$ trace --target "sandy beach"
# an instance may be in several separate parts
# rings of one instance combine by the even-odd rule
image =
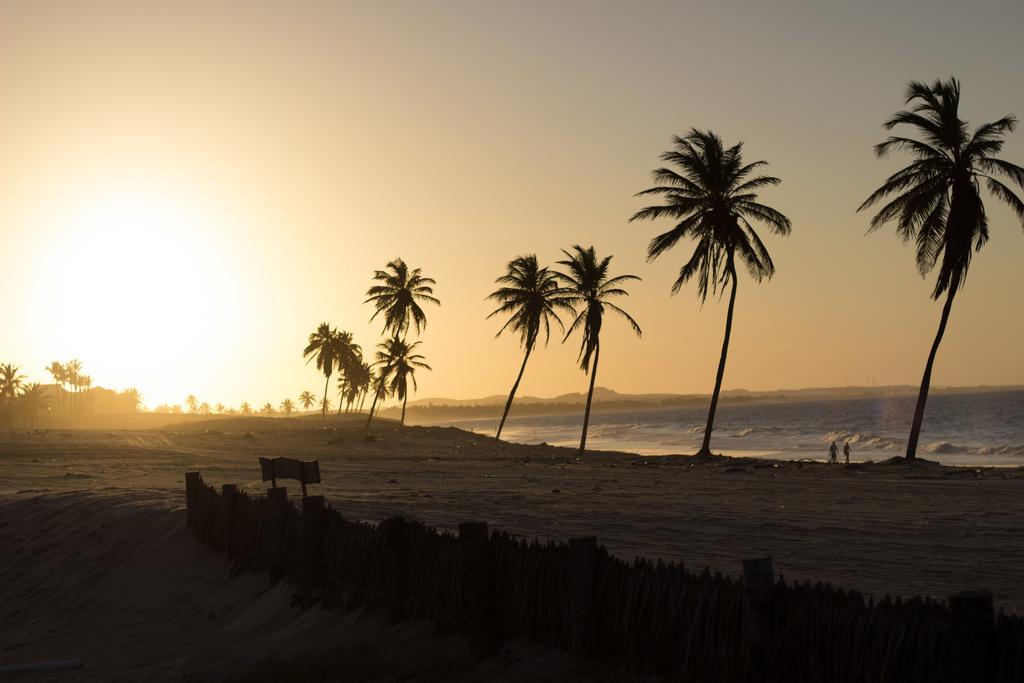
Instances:
[[[377,426],[371,442],[355,422],[307,418],[294,420],[238,419],[160,430],[2,435],[0,441],[0,545],[6,549],[0,580],[2,664],[74,658],[86,660],[86,669],[62,674],[62,680],[128,680],[143,675],[170,680],[234,671],[258,653],[314,649],[326,642],[367,643],[383,628],[377,616],[293,609],[287,586],[266,592],[265,576],[228,577],[224,560],[198,544],[184,528],[184,472],[198,469],[211,484],[236,483],[250,491],[261,491],[257,456],[287,456],[320,460],[324,484],[313,487],[345,515],[371,521],[400,513],[446,529],[474,519],[523,536],[560,539],[595,533],[615,555],[681,560],[689,566],[737,574],[740,559],[771,554],[784,577],[828,582],[878,595],[946,597],[950,592],[981,587],[992,588],[998,608],[1024,612],[1024,550],[1017,541],[1024,514],[1019,504],[1024,478],[1021,469],[981,470],[887,464],[843,466],[725,459],[709,462],[594,452],[578,463],[571,449],[501,443],[452,428]],[[482,671],[467,660],[459,639],[449,637],[401,664],[471,680]],[[557,653],[539,654],[520,642],[521,652],[489,672],[516,678],[515,656],[550,662],[552,677],[570,663]],[[386,637],[418,642],[431,627],[413,622]],[[368,646],[364,670],[373,672],[374,647]],[[384,666],[382,679],[396,674]]]

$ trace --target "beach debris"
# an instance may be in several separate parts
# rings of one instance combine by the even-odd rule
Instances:
[[[364,443],[365,442],[375,442],[378,440],[374,433],[369,433],[363,436]]]
[[[554,489],[552,489],[551,492],[555,494],[559,494],[561,493],[560,489],[556,488]]]
[[[392,484],[397,484],[398,482],[399,481],[395,478],[394,478],[387,480],[387,483]]]

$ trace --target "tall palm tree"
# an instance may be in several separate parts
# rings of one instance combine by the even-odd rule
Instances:
[[[261,408],[260,412],[262,415],[269,416],[273,416],[276,412],[274,408],[270,402],[268,402]]]
[[[354,340],[353,334],[344,330],[338,334],[338,357],[336,363],[339,375],[338,382],[339,397],[338,414],[341,414],[351,375],[354,375],[356,366],[362,364],[362,349]]]
[[[524,356],[521,367],[509,394],[495,437],[499,439],[524,372],[527,362],[542,331],[546,345],[550,336],[550,327],[552,319],[564,333],[564,327],[558,315],[559,310],[565,311],[571,308],[559,283],[558,276],[547,268],[539,266],[536,255],[530,254],[515,258],[507,264],[506,273],[494,281],[501,286],[487,297],[499,303],[499,307],[488,315],[488,319],[497,315],[509,315],[508,319],[495,336],[499,336],[507,329],[519,335],[521,345],[524,349]]]
[[[556,273],[565,289],[565,301],[572,306],[575,318],[567,330],[564,341],[577,329],[582,329],[582,339],[578,358],[582,371],[591,373],[580,444],[579,455],[584,456],[591,408],[600,354],[600,334],[606,309],[616,313],[626,319],[635,333],[639,336],[643,333],[637,322],[624,310],[608,299],[629,295],[620,285],[631,280],[640,280],[639,276],[627,274],[609,278],[609,266],[612,256],[598,260],[593,246],[586,249],[576,244],[571,251],[562,250],[567,259],[556,262],[565,269]]]
[[[186,397],[185,402],[188,407],[190,413],[195,414],[197,411],[199,404],[197,397],[193,394],[190,394]]]
[[[131,412],[137,412],[142,403],[143,398],[138,389],[134,387],[131,387],[121,392],[121,396],[131,408]]]
[[[242,415],[248,416],[252,414],[252,409],[251,405],[247,402],[243,402],[240,406],[240,411]]]
[[[696,245],[689,259],[682,267],[672,289],[673,296],[695,275],[698,279],[698,294],[703,305],[709,290],[714,293],[731,286],[723,342],[703,440],[698,456],[711,455],[710,443],[730,342],[738,279],[736,265],[737,259],[756,282],[771,278],[775,270],[772,260],[752,223],[759,222],[778,235],[788,235],[792,229],[789,218],[773,208],[759,203],[756,191],[761,188],[777,185],[782,181],[776,177],[751,174],[768,163],[764,161],[743,164],[741,142],[726,148],[718,134],[692,129],[685,137],[674,136],[674,149],[663,153],[660,158],[680,170],[664,167],[652,171],[657,185],[641,192],[636,196],[664,196],[664,204],[646,207],[633,215],[631,221],[667,217],[678,222],[672,229],[653,238],[648,245],[648,260],[652,261],[685,237],[695,239]]]
[[[324,373],[325,378],[324,399],[321,403],[322,414],[325,418],[328,404],[326,400],[330,379],[341,355],[340,334],[325,321],[318,326],[317,330],[309,335],[308,343],[303,352],[303,357],[307,359],[306,364],[315,359],[317,369]]]
[[[280,405],[280,409],[286,418],[290,418],[294,410],[294,404],[290,399],[286,398]]]
[[[316,398],[311,392],[307,391],[303,391],[299,397],[299,401],[302,405],[304,410],[307,410],[316,403]]]
[[[415,353],[415,349],[421,342],[417,341],[410,344],[402,340],[393,339],[388,345],[387,356],[384,361],[391,369],[389,387],[389,392],[402,402],[402,410],[400,424],[404,425],[409,389],[408,384],[411,379],[413,391],[418,388],[415,376],[416,369],[433,370],[430,366],[425,363],[422,355]]]
[[[65,364],[65,371],[68,384],[72,387],[73,391],[72,397],[72,404],[77,406],[78,402],[78,395],[81,384],[83,365],[82,361],[76,359],[72,359]]]
[[[54,380],[55,386],[58,387],[57,392],[59,398],[62,392],[66,379],[66,372],[64,367],[61,363],[54,361],[47,367],[47,371],[50,373]]]
[[[988,221],[981,190],[982,183],[994,197],[1008,204],[1024,224],[1024,202],[995,175],[1006,178],[1024,189],[1024,168],[996,157],[1003,147],[1005,135],[1015,129],[1017,119],[1012,115],[981,125],[971,132],[967,122],[959,118],[960,84],[954,77],[946,81],[937,80],[931,85],[915,81],[908,83],[905,104],[914,106],[894,114],[884,125],[888,131],[899,125],[909,125],[916,129],[917,137],[891,136],[874,147],[877,156],[884,157],[891,151],[909,151],[917,160],[890,176],[857,210],[867,209],[894,195],[876,214],[870,224],[869,233],[890,222],[895,222],[897,234],[905,241],[915,240],[917,268],[923,277],[938,264],[940,270],[931,296],[935,300],[946,294],[939,326],[925,366],[906,451],[907,460],[915,458],[936,354],[946,328],[954,297],[965,282],[973,250],[978,251],[989,240]]]
[[[370,318],[371,323],[381,313],[384,317],[384,333],[403,338],[412,324],[418,333],[426,324],[426,316],[419,304],[430,303],[440,305],[440,301],[433,296],[433,286],[437,283],[431,278],[422,276],[421,269],[417,268],[410,271],[408,265],[399,258],[387,263],[385,270],[376,270],[372,279],[378,283],[367,290],[367,298],[364,303],[374,303],[375,312]]]

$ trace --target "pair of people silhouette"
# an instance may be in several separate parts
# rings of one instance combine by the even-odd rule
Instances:
[[[834,464],[838,463],[838,459],[839,449],[836,441],[834,440],[831,445],[829,451],[829,464]],[[851,450],[848,442],[845,442],[842,449],[845,459],[845,464],[849,464]]]

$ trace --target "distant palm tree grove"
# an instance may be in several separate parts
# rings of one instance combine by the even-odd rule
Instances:
[[[1024,168],[999,157],[1009,135],[1018,123],[1012,114],[972,128],[960,115],[961,84],[955,79],[908,83],[904,107],[882,123],[892,133],[873,148],[879,159],[894,153],[909,155],[910,163],[889,176],[856,210],[874,212],[867,233],[891,224],[902,241],[913,243],[917,270],[923,278],[936,271],[932,300],[943,299],[939,323],[925,363],[904,456],[915,459],[934,366],[956,295],[964,288],[972,258],[990,239],[988,195],[1009,207],[1024,226],[1024,201],[1014,192],[1024,188]],[[783,181],[766,173],[767,161],[746,161],[743,141],[726,141],[715,131],[693,128],[672,140],[651,175],[653,185],[635,194],[647,204],[627,220],[636,225],[648,220],[663,226],[647,241],[646,258],[652,262],[688,242],[670,295],[693,283],[701,303],[728,295],[722,343],[713,383],[709,381],[712,358],[707,359],[710,394],[698,457],[711,457],[716,414],[725,378],[734,322],[739,282],[768,283],[777,270],[762,236],[787,237],[793,229],[789,217],[760,198]],[[404,425],[410,398],[430,366],[423,352],[429,313],[442,304],[435,294],[436,281],[399,257],[372,272],[363,304],[371,307],[367,323],[382,325],[369,357],[352,333],[323,320],[306,337],[302,356],[324,383],[279,401],[242,402],[236,409],[188,393],[181,405],[157,405],[151,411],[205,416],[236,415],[288,419],[305,414],[326,419],[328,412],[364,414],[367,432],[389,399]],[[607,313],[640,337],[642,327],[625,308],[629,285],[640,276],[613,272],[611,254],[600,255],[596,247],[577,244],[561,251],[557,261],[544,263],[535,253],[520,253],[509,260],[486,298],[493,310],[485,317],[500,324],[494,336],[513,335],[522,353],[515,366],[501,369],[511,383],[494,435],[501,440],[531,358],[548,346],[553,328],[562,343],[579,339],[577,363],[588,384],[578,451],[584,457],[599,365],[622,361],[602,354],[602,333]],[[133,412],[143,409],[143,397],[135,387],[116,392],[96,387],[78,358],[38,368],[49,375],[53,384],[30,383],[19,365],[0,363],[0,425],[31,430],[48,417],[72,420],[106,410]]]

